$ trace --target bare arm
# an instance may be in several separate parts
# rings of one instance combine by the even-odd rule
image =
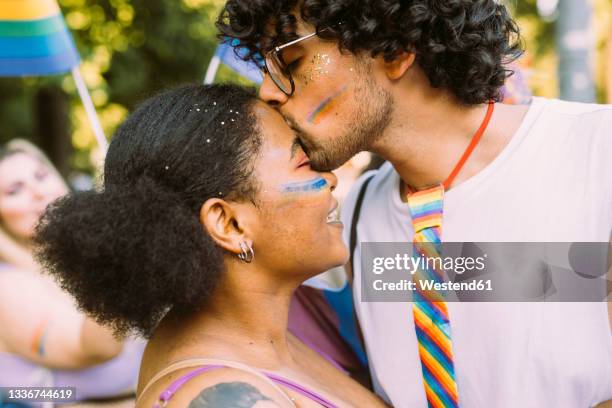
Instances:
[[[116,339],[110,329],[100,325],[90,318],[86,317],[83,322],[81,333],[80,343],[83,355],[92,361],[93,364],[108,360],[120,353],[123,347],[123,341]]]
[[[49,289],[49,284],[36,275],[17,271],[0,273],[0,325],[4,328],[0,333],[0,345],[4,350],[21,356],[39,364],[54,368],[75,369],[100,363],[117,355],[122,350],[122,343],[114,338],[110,330],[97,324],[77,311],[71,302],[65,297],[57,296],[57,292]]]

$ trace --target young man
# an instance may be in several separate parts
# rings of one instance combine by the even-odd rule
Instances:
[[[217,24],[223,34],[240,40],[255,61],[265,62],[265,77],[260,92],[261,98],[276,107],[294,129],[316,169],[335,169],[359,151],[373,151],[388,161],[374,176],[367,174],[356,184],[343,213],[348,241],[354,206],[365,182],[369,182],[362,201],[357,233],[360,242],[502,242],[610,242],[612,230],[612,107],[572,103],[535,98],[529,106],[495,104],[508,73],[504,65],[520,55],[518,29],[503,5],[494,0],[385,0],[229,0]],[[356,308],[364,336],[376,392],[397,407],[590,407],[612,398],[612,342],[607,303],[485,303],[433,302],[426,297],[417,302],[366,302],[361,299],[362,276],[359,244],[354,253],[354,293]],[[435,208],[436,222],[427,224],[418,203],[425,199],[427,208]]]

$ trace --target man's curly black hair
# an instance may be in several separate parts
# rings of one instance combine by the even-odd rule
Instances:
[[[52,204],[47,210],[37,228],[36,242],[38,258],[48,271],[59,280],[60,285],[75,297],[80,308],[100,322],[112,326],[119,335],[135,331],[149,337],[163,315],[171,309],[178,315],[195,311],[204,305],[214,290],[224,269],[223,250],[217,246],[199,221],[200,208],[207,199],[215,197],[238,200],[256,200],[257,181],[252,179],[253,164],[261,145],[260,134],[252,108],[257,100],[253,91],[234,86],[219,86],[190,85],[163,93],[144,102],[122,125],[112,140],[106,157],[103,189],[99,191],[74,192]]]
[[[414,52],[418,64],[424,71],[433,87],[449,89],[463,104],[478,104],[500,99],[500,89],[511,72],[505,67],[521,55],[522,47],[519,29],[504,6],[496,0],[228,0],[217,21],[217,26],[223,36],[240,39],[240,45],[247,49],[246,58],[257,62],[258,56],[278,45],[297,38],[296,29],[298,18],[315,27],[320,37],[337,41],[340,49],[354,53],[369,52],[373,57],[381,55],[388,61],[402,51]]]

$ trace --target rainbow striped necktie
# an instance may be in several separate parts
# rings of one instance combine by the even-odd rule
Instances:
[[[413,314],[426,396],[429,408],[448,407],[458,407],[458,393],[455,378],[449,317],[447,307],[441,295],[433,290],[427,291],[420,288],[419,281],[427,281],[444,282],[444,271],[435,269],[437,265],[421,263],[424,267],[417,270],[413,276],[413,280],[416,285],[413,302]],[[442,223],[444,184],[408,194],[408,202],[414,228],[414,237],[413,241],[414,255],[429,259],[441,257],[441,229]]]

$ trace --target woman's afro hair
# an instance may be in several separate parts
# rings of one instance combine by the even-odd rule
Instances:
[[[224,269],[223,252],[213,241],[199,220],[199,209],[208,198],[218,197],[240,200],[253,200],[256,193],[256,182],[252,180],[253,164],[260,145],[258,128],[252,110],[256,97],[252,91],[233,86],[213,86],[189,85],[163,93],[144,102],[124,123],[113,138],[106,158],[103,188],[99,191],[74,192],[57,201],[47,209],[37,229],[36,241],[38,258],[46,269],[58,280],[61,286],[75,297],[80,308],[101,323],[112,326],[118,334],[134,332],[149,336],[163,316],[170,310],[177,313],[191,313],[204,305],[214,289]]]

